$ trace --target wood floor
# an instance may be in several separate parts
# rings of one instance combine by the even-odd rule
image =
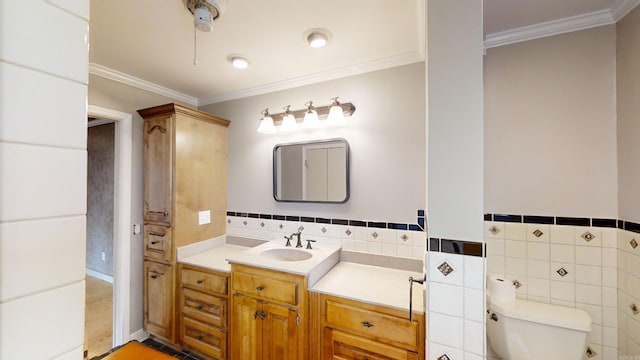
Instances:
[[[86,278],[86,299],[85,322],[85,350],[88,349],[88,359],[102,354],[108,351],[112,348],[113,315],[112,311],[113,284],[87,275]]]

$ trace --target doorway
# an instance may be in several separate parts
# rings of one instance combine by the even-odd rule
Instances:
[[[87,133],[87,205],[86,228],[86,264],[85,309],[85,350],[89,359],[104,353],[112,348],[113,340],[113,267],[114,219],[114,190],[115,125],[113,121],[89,118]]]
[[[114,132],[114,184],[113,247],[113,260],[112,321],[112,347],[121,345],[129,341],[131,337],[130,320],[131,293],[130,289],[131,277],[131,253],[130,236],[132,228],[131,212],[132,198],[131,192],[132,182],[132,118],[131,114],[100,107],[89,105],[87,111],[88,117],[103,119],[113,122],[115,127]]]

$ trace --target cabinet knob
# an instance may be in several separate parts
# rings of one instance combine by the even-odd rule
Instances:
[[[160,241],[151,241],[151,244],[154,245],[158,243]]]
[[[362,322],[362,325],[365,327],[369,328],[374,326],[374,325],[366,321]]]
[[[201,311],[202,311],[202,306],[198,306],[197,305],[196,310]]]
[[[152,280],[153,279],[156,279],[157,277],[157,275],[151,275]]]
[[[255,289],[258,291],[263,291],[264,290],[264,286],[259,286]]]
[[[197,280],[197,282],[196,280],[197,284],[201,284],[205,281],[203,280]]]
[[[202,335],[198,335],[196,338],[196,340],[200,340],[198,341],[202,340]]]

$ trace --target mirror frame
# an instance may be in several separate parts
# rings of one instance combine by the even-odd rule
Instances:
[[[276,144],[273,149],[272,168],[273,198],[278,202],[312,203],[344,204],[350,199],[350,147],[348,141],[343,138],[334,138],[330,139],[313,140],[298,142]],[[346,184],[346,195],[344,199],[339,201],[329,201],[301,200],[289,200],[279,199],[277,195],[277,150],[278,149],[284,146],[300,145],[329,143],[330,142],[342,142],[345,146],[345,154],[346,174],[345,178]]]

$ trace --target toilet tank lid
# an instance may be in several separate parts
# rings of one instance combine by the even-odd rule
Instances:
[[[502,302],[498,301],[490,302],[490,307],[492,311],[500,315],[512,318],[565,328],[588,332],[591,332],[591,318],[586,312],[580,309],[571,308],[548,304],[517,299],[512,302]]]

